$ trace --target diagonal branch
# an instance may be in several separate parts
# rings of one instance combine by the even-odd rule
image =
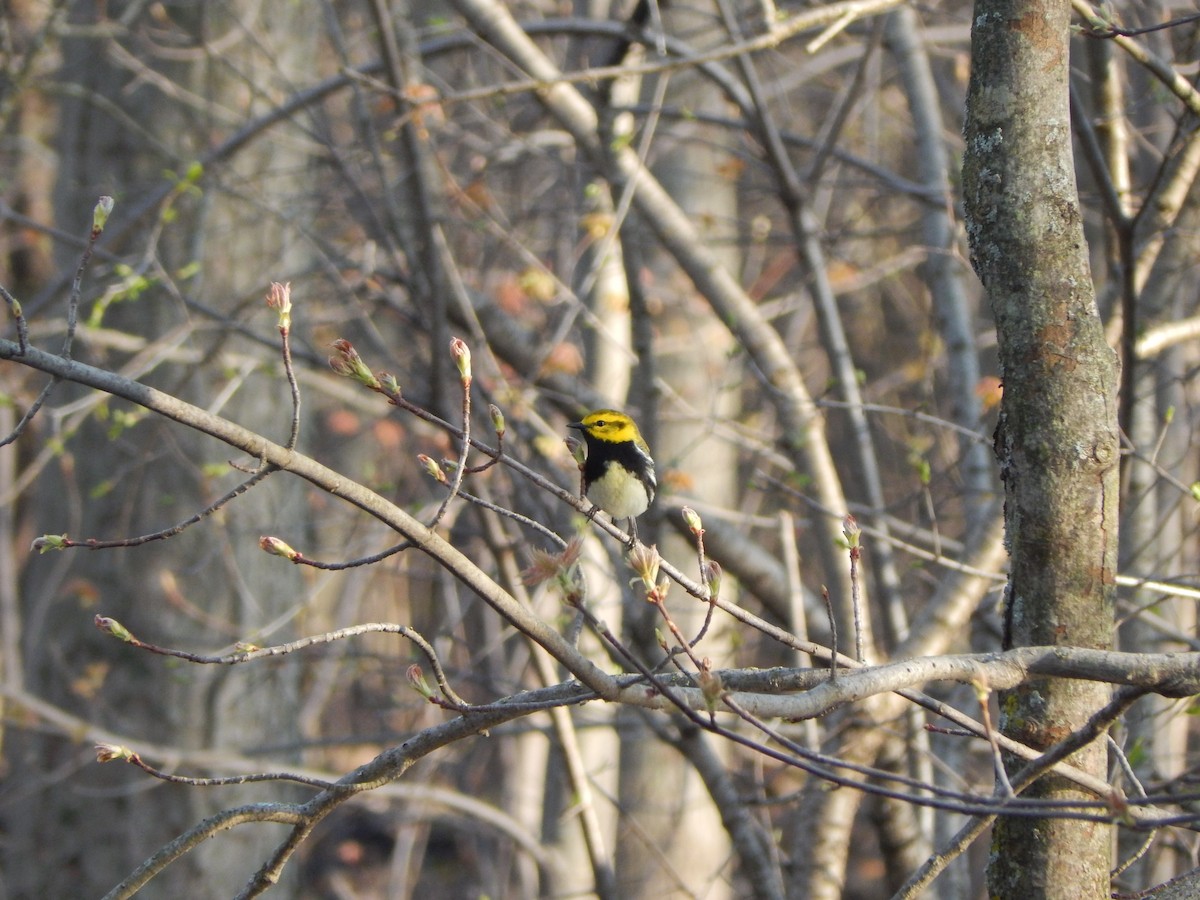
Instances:
[[[607,175],[619,192],[634,186],[633,202],[639,213],[758,367],[780,419],[784,446],[812,480],[826,509],[846,510],[846,502],[825,434],[824,417],[815,405],[789,349],[753,301],[705,243],[694,224],[629,147],[609,148],[601,141],[596,110],[573,85],[563,82],[558,67],[542,52],[504,6],[491,0],[455,0],[454,5],[475,31],[527,74],[545,84],[537,96],[599,169]],[[836,548],[840,533],[840,516],[820,518],[826,580],[849,622],[848,587]]]
[[[16,360],[35,369],[118,396],[230,445],[269,465],[298,476],[330,494],[348,502],[388,525],[446,568],[516,628],[547,649],[555,659],[601,696],[610,699],[616,690],[614,682],[548,624],[514,599],[456,548],[394,504],[364,486],[298,452],[283,447],[239,425],[165,393],[97,368],[27,347],[23,355],[16,343],[0,340],[0,359]]]

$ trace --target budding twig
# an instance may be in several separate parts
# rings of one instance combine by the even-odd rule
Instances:
[[[20,303],[7,289],[0,285],[0,296],[8,306],[16,324],[18,339],[19,355],[24,355],[28,345],[28,326]]]
[[[286,781],[298,783],[324,790],[332,788],[334,784],[324,780],[291,773],[260,773],[214,778],[198,778],[177,775],[165,772],[147,764],[138,753],[125,746],[107,743],[99,743],[94,746],[97,762],[123,761],[135,766],[153,777],[166,782],[198,787],[211,786],[227,786],[269,781]]]
[[[299,389],[293,366],[290,344],[291,313],[292,307],[290,292],[290,283],[273,282],[266,298],[267,307],[278,310],[278,329],[281,336],[281,349],[284,367],[291,394],[292,404],[292,420],[289,438],[285,446],[290,450],[295,448],[300,425],[300,409],[301,401]]]
[[[821,585],[821,592],[824,601],[831,632],[830,647],[830,681],[836,681],[837,677],[839,652],[838,651],[838,642],[837,621],[833,609],[829,591],[826,585]]]
[[[234,652],[216,655],[200,654],[153,644],[140,640],[117,620],[107,616],[97,615],[94,619],[95,626],[104,632],[134,647],[156,654],[180,659],[197,664],[218,665],[234,665],[264,658],[286,655],[309,647],[370,633],[396,634],[412,642],[427,659],[448,702],[443,704],[459,710],[469,709],[470,705],[461,699],[449,685],[443,668],[432,645],[417,631],[407,626],[393,623],[367,623],[327,632],[279,645],[261,647],[249,642],[237,642]]]
[[[707,592],[708,608],[705,619],[699,632],[689,643],[689,647],[695,647],[708,632],[713,618],[720,589],[722,570],[718,563],[707,559],[704,547],[704,529],[699,514],[687,506],[680,511],[691,532],[696,537],[698,561],[701,581]]]
[[[482,464],[465,469],[468,474],[477,474],[489,469],[497,464],[504,452],[504,438],[506,431],[506,423],[504,415],[497,405],[489,403],[489,412],[493,429],[497,437],[497,445],[495,455],[489,458]]]
[[[981,713],[980,720],[984,728],[992,753],[993,767],[995,774],[998,794],[1003,797],[1010,798],[1016,795],[1014,788],[1008,776],[999,745],[996,731],[991,720],[989,700],[991,691],[986,686],[980,682],[975,682],[974,686]]]
[[[472,378],[470,349],[465,342],[455,336],[450,343],[450,351],[459,372],[462,391],[462,425],[459,457],[453,472],[453,477],[449,484],[449,490],[428,527],[434,528],[446,513],[449,505],[459,493],[466,468],[466,462],[471,444],[470,432],[471,428],[471,390]]]
[[[104,540],[92,538],[81,540],[72,540],[65,535],[43,535],[33,541],[31,549],[43,553],[53,550],[63,550],[80,548],[92,550],[134,547],[153,542],[171,538],[212,515],[238,496],[245,493],[278,469],[272,466],[267,466],[260,469],[249,478],[234,487],[220,498],[181,522],[164,529],[136,537]]]
[[[861,532],[854,516],[848,513],[843,520],[843,534],[847,542],[850,565],[851,596],[855,633],[856,659],[860,662],[865,662],[862,621],[861,616],[861,580],[859,570],[859,563],[861,556]]]
[[[71,359],[71,349],[77,324],[82,280],[96,243],[103,230],[114,205],[113,199],[108,196],[101,196],[94,207],[92,227],[73,279],[68,301],[66,334],[60,355],[65,359]],[[0,448],[15,441],[44,404],[61,379],[55,376],[43,387],[38,396],[10,433],[0,441]],[[19,302],[5,291],[3,296],[17,320],[20,355],[24,356],[28,347],[28,335]]]
[[[367,556],[340,562],[324,562],[310,558],[292,548],[280,539],[272,536],[264,536],[259,539],[260,548],[269,554],[282,557],[297,565],[301,565],[325,571],[339,571],[374,564],[413,546],[410,541],[405,541],[374,554]]]

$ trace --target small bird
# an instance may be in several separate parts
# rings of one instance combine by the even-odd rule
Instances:
[[[598,508],[610,514],[614,520],[629,519],[633,540],[637,540],[636,517],[646,511],[654,498],[657,487],[654,460],[633,419],[621,412],[609,409],[600,409],[592,412],[567,427],[581,431],[587,446],[587,456],[583,468],[583,494]]]

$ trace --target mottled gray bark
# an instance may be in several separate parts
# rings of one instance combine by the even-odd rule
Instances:
[[[1072,155],[1067,83],[1070,4],[1064,0],[980,0],[975,6],[964,166],[964,191],[972,258],[996,318],[1004,391],[995,445],[1005,487],[1007,539],[1011,562],[1007,602],[1007,637],[1011,645],[1111,646],[1117,546],[1118,454],[1116,356],[1106,343],[1096,307],[1081,222]],[[1107,897],[1111,831],[1106,825],[1057,819],[1002,818],[995,828],[988,884],[996,897]],[[1002,728],[1007,734],[1035,747],[1049,747],[1083,724],[1109,697],[1107,686],[1040,678],[1001,696]],[[1105,748],[1093,745],[1071,757],[1075,764],[1097,774],[1105,772]],[[1046,799],[1079,796],[1053,777],[1034,784],[1032,794]]]

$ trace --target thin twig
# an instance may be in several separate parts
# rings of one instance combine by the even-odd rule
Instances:
[[[55,549],[70,549],[79,548],[93,550],[134,547],[173,537],[215,513],[231,501],[246,492],[279,469],[270,465],[260,467],[252,476],[239,484],[208,506],[184,520],[165,529],[135,537],[129,538],[102,540],[93,538],[81,540],[71,540],[64,535],[55,539]]]
[[[77,323],[78,307],[83,277],[97,241],[102,233],[113,204],[111,197],[101,196],[93,212],[93,224],[78,262],[68,298],[68,308],[66,333],[60,355],[67,359],[71,359],[71,350]],[[45,403],[59,382],[59,377],[52,377],[39,393],[36,399],[10,433],[0,441],[0,448],[16,440]],[[17,319],[19,356],[24,356],[28,348],[28,334],[19,302],[5,290],[3,295]]]
[[[984,686],[976,684],[976,694],[980,707],[980,720],[983,724],[986,731],[986,736],[992,752],[993,768],[996,780],[996,793],[1006,798],[1014,797],[1016,793],[1009,779],[997,738],[997,732],[991,720],[989,700],[991,692]]]
[[[267,299],[268,306],[279,310],[278,328],[281,339],[281,351],[284,368],[290,391],[292,404],[292,418],[289,438],[285,445],[289,450],[295,448],[299,435],[301,398],[293,364],[290,341],[291,321],[291,312],[290,283],[273,283]]]
[[[470,364],[470,353],[465,342],[458,338],[453,338],[450,343],[451,351],[459,368],[462,398],[461,403],[462,427],[460,431],[460,448],[458,460],[448,484],[449,490],[428,527],[432,529],[442,520],[450,504],[459,493],[466,470],[466,462],[471,445],[471,390],[472,378]]]
[[[379,562],[414,546],[411,541],[404,541],[377,553],[367,556],[340,562],[325,562],[311,559],[296,551],[295,557],[289,557],[294,564],[307,566],[324,571],[341,571],[374,564]]]
[[[8,306],[16,325],[18,336],[18,344],[21,349],[22,355],[28,344],[28,325],[23,313],[20,302],[2,285],[0,285],[0,296]]]
[[[698,568],[701,582],[708,595],[708,601],[705,619],[697,635],[688,643],[688,647],[695,647],[707,634],[711,625],[716,607],[715,599],[719,591],[720,575],[720,565],[707,559],[704,543],[704,529],[699,515],[688,507],[684,507],[681,512],[696,540]]]
[[[861,577],[858,569],[861,556],[861,533],[854,515],[847,514],[843,520],[843,532],[848,545],[852,610],[854,620],[856,659],[865,664],[862,619]]]
[[[166,782],[196,787],[229,786],[263,782],[287,781],[327,790],[333,786],[333,782],[292,773],[258,773],[221,777],[204,778],[176,775],[158,769],[143,761],[137,753],[132,751],[112,758],[121,758],[155,778]],[[97,745],[98,757],[106,749],[103,745]]]
[[[838,641],[837,622],[828,588],[822,584],[821,591],[824,602],[830,627],[831,638],[829,659],[830,665],[830,682],[837,680],[839,654],[838,649]]]
[[[407,626],[391,623],[370,623],[352,626],[268,647],[259,647],[243,644],[233,653],[209,655],[160,646],[140,640],[113,618],[97,615],[94,622],[99,629],[130,645],[156,654],[180,659],[197,664],[216,665],[234,665],[260,659],[286,655],[317,645],[370,633],[397,634],[409,640],[418,647],[428,660],[438,684],[455,709],[468,710],[471,705],[459,697],[450,686],[433,646],[417,631]]]

